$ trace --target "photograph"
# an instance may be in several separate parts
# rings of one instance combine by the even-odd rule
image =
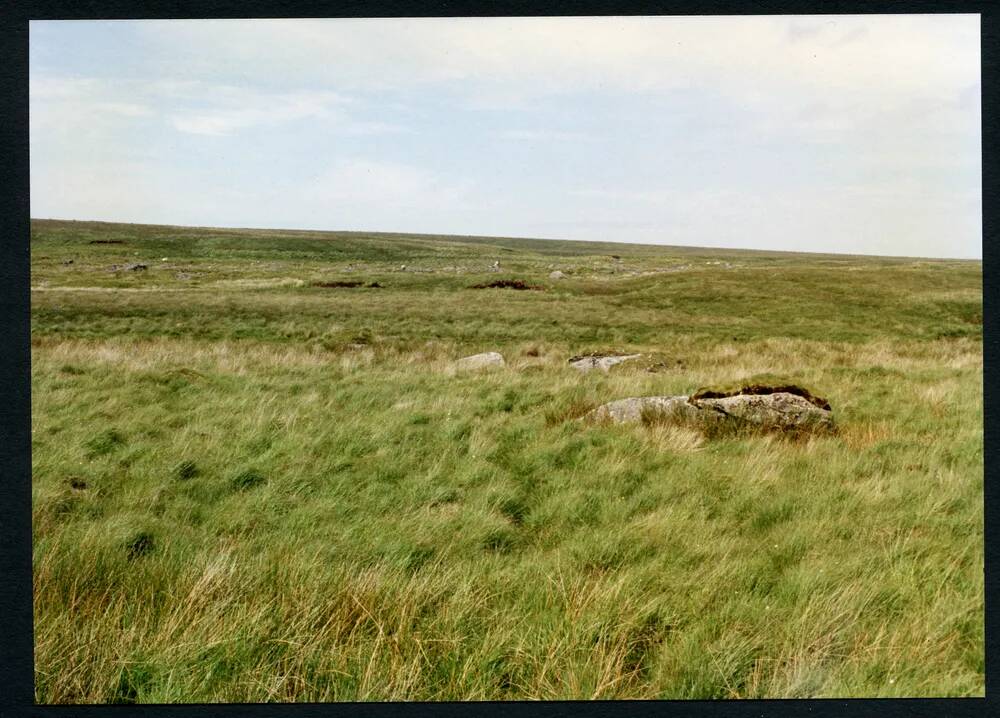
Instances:
[[[981,16],[973,13],[878,14],[30,20],[26,27],[30,200],[30,544],[34,703],[38,705],[938,698],[985,698],[983,247]]]

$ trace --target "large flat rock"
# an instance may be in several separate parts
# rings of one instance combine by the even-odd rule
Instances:
[[[801,396],[785,392],[776,393],[755,395],[741,394],[727,397],[713,398],[692,398],[689,403],[704,411],[712,411],[763,426],[785,429],[805,427],[820,428],[832,428],[832,414],[830,410],[821,408],[814,403]]]
[[[702,398],[691,398],[687,396],[655,396],[626,398],[607,403],[592,411],[588,416],[596,420],[609,420],[615,423],[639,422],[645,415],[658,414],[674,419],[679,423],[692,420],[703,421],[718,421],[728,417],[767,428],[787,429],[806,428],[833,428],[832,412],[801,396],[783,391],[767,394],[740,394],[724,397]]]

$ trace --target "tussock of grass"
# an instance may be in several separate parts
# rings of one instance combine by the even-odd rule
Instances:
[[[44,222],[34,224],[32,281],[51,284],[33,295],[33,499],[36,698],[45,703],[268,701],[830,697],[982,695],[984,690],[982,363],[979,264],[850,258],[502,240],[279,233]],[[600,426],[574,420],[602,403],[623,396],[691,394],[700,387],[755,382],[762,375],[789,377],[828,396],[837,415],[838,433],[796,437],[675,425],[650,416],[647,425]],[[547,292],[463,292],[497,258],[528,282],[543,282],[553,263],[576,274]],[[599,346],[658,356],[659,372],[637,362],[581,375],[566,359]],[[447,371],[455,356],[499,350],[509,363],[503,371],[465,375]],[[348,268],[384,289],[323,292],[303,284]],[[136,252],[144,259],[170,256],[177,267],[115,277],[102,269]],[[615,271],[690,264],[691,270],[631,278],[611,274],[610,250],[622,257]],[[742,268],[700,275],[699,262],[737,259]],[[174,271],[200,272],[202,284],[174,280]],[[436,272],[399,272],[402,263]]]
[[[186,480],[195,477],[198,473],[198,469],[196,463],[188,458],[175,465],[171,472],[172,476],[179,480]]]

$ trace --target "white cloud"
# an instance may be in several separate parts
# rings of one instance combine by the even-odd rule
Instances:
[[[790,17],[773,16],[717,17],[483,18],[165,21],[145,22],[140,26],[150,44],[200,48],[189,70],[196,73],[199,66],[241,67],[250,62],[271,80],[279,82],[291,72],[361,91],[435,83],[457,83],[471,80],[528,97],[597,88],[646,91],[706,82],[750,95],[790,83],[800,90],[857,89],[877,93],[908,92],[965,82],[979,64],[978,16],[935,15],[931,26],[926,17],[902,15]]]
[[[473,188],[471,182],[446,179],[431,171],[403,164],[357,158],[340,161],[300,189],[305,198],[321,203],[332,203],[345,206],[370,205],[391,209],[405,208],[422,208],[432,211],[444,208],[457,208],[469,200]]]
[[[40,167],[33,166],[31,174],[31,217],[103,219],[126,221],[156,221],[169,219],[172,192],[169,183],[164,182],[141,162],[104,158],[96,162],[74,158],[70,163],[46,163]]]
[[[601,239],[608,236],[605,228],[634,225],[631,241],[688,244],[699,246],[769,248],[795,251],[859,253],[918,256],[942,256],[941,237],[976,237],[982,208],[977,190],[967,187],[936,187],[910,178],[888,185],[884,183],[850,183],[827,190],[807,185],[776,192],[753,186],[724,190],[716,187],[651,188],[639,190],[578,188],[567,193],[589,201],[564,228],[578,238]],[[964,241],[949,248],[948,256],[977,257],[979,248]]]
[[[146,102],[135,99],[135,95],[118,92],[106,82],[90,78],[49,78],[32,76],[29,81],[29,123],[32,135],[49,132],[64,136],[81,131],[87,136],[92,137],[105,131],[117,128],[132,120],[153,115],[155,110]]]
[[[502,139],[519,141],[536,142],[585,142],[590,141],[594,138],[587,133],[570,131],[535,129],[513,129],[499,132],[498,137]]]
[[[226,136],[251,127],[270,126],[303,119],[324,121],[344,134],[369,135],[406,132],[408,128],[393,122],[354,118],[349,111],[362,108],[354,98],[327,90],[308,90],[268,92],[246,86],[190,80],[183,81],[167,79],[151,82],[87,78],[33,76],[30,83],[31,121],[35,130],[54,129],[67,133],[86,127],[89,134],[99,132],[110,118],[153,118],[166,116],[171,126],[179,132],[210,136]]]
[[[178,131],[208,135],[227,135],[248,127],[275,125],[285,122],[309,118],[331,120],[337,120],[343,117],[341,108],[345,101],[339,94],[324,92],[263,93],[241,90],[221,97],[216,93],[204,93],[199,101],[197,108],[184,110],[172,117],[172,124]]]
[[[637,190],[594,188],[568,190],[570,195],[587,199],[593,199],[618,202],[633,202],[658,205],[665,204],[681,199],[683,195],[675,190],[667,189],[653,189]]]

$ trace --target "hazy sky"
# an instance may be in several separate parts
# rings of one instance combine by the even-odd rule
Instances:
[[[196,225],[367,230],[542,237],[753,248],[981,258],[980,63],[979,18],[975,15],[891,16],[420,19],[412,20],[88,21],[31,22],[30,34],[31,216]]]

